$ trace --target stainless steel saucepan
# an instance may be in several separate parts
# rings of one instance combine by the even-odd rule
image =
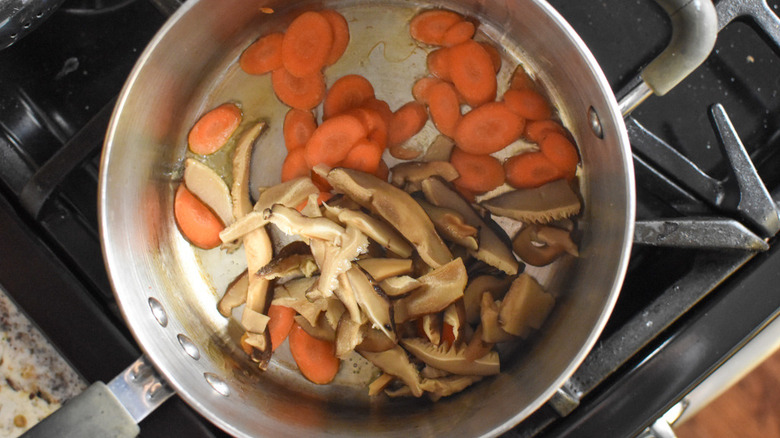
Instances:
[[[542,0],[465,0],[451,1],[381,0],[292,1],[288,0],[192,0],[183,5],[160,31],[141,56],[119,98],[106,139],[99,190],[101,233],[106,263],[120,307],[147,360],[169,386],[193,408],[227,432],[237,436],[434,436],[494,436],[506,431],[540,407],[565,383],[592,347],[605,324],[619,293],[629,257],[634,225],[634,187],[631,156],[622,115],[653,90],[662,95],[696,65],[675,65],[695,45],[705,58],[715,40],[712,28],[676,33],[661,70],[653,63],[620,107],[603,74],[587,47],[554,9]],[[539,279],[558,301],[542,330],[519,353],[503,361],[501,374],[484,380],[460,394],[433,403],[414,399],[369,399],[364,390],[345,383],[318,387],[305,381],[281,353],[264,373],[239,348],[240,326],[217,313],[216,303],[227,282],[242,269],[239,260],[218,251],[196,251],[180,236],[173,218],[173,194],[181,176],[186,149],[186,133],[201,113],[228,99],[242,104],[245,120],[267,120],[271,129],[256,143],[252,164],[252,187],[277,183],[285,148],[279,139],[284,107],[266,92],[268,78],[246,76],[237,66],[238,55],[258,36],[282,29],[303,9],[334,8],[349,20],[352,40],[343,60],[326,71],[330,82],[345,73],[364,73],[393,108],[411,99],[410,86],[424,70],[424,53],[411,42],[405,24],[422,9],[446,7],[479,20],[481,35],[503,48],[505,71],[519,61],[538,76],[578,143],[582,161],[580,184],[585,207],[578,220],[580,257],[560,261],[551,269],[538,272]],[[116,394],[127,403],[138,392],[143,396],[130,402],[129,423],[116,425],[123,433],[136,434],[135,423],[167,393],[165,384],[142,373],[148,367],[141,363],[106,386],[99,383],[89,389],[93,400],[65,404],[90,411],[97,403],[109,413]],[[690,14],[715,14],[710,1],[660,1],[674,20]],[[41,427],[60,427],[56,414]],[[106,419],[93,412],[96,423]],[[691,35],[697,44],[685,45]],[[89,427],[87,422],[78,421],[76,426]]]

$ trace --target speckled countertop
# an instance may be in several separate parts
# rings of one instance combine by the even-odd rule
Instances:
[[[59,408],[63,402],[86,389],[86,383],[60,355],[33,324],[19,310],[1,288],[0,290],[0,437],[17,437],[52,412]]]

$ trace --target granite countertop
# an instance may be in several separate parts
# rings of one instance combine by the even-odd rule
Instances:
[[[45,417],[60,407],[62,403],[86,389],[87,383],[60,355],[57,351],[11,300],[0,288],[0,437],[17,437]]]

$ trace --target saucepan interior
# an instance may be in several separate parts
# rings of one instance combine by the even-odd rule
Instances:
[[[142,55],[123,90],[110,125],[101,168],[100,218],[105,257],[117,298],[133,334],[162,375],[190,405],[227,432],[240,436],[378,435],[387,436],[456,434],[460,436],[496,435],[520,421],[544,403],[573,372],[595,342],[615,302],[626,267],[633,228],[633,178],[623,122],[604,76],[579,38],[547,3],[532,0],[504,1],[323,1],[198,0],[186,3],[163,28]],[[484,380],[460,394],[433,403],[426,400],[369,398],[365,390],[349,382],[362,382],[372,370],[358,359],[343,364],[337,384],[317,387],[299,376],[288,353],[278,353],[266,372],[260,372],[237,345],[242,331],[235,319],[226,319],[217,312],[216,303],[228,282],[245,269],[242,252],[197,251],[180,236],[173,218],[173,193],[181,177],[186,150],[186,133],[202,112],[225,101],[239,102],[246,122],[266,120],[270,127],[255,146],[250,184],[255,188],[278,182],[285,149],[281,139],[281,121],[286,110],[270,92],[270,78],[244,75],[235,62],[243,49],[259,36],[283,29],[303,9],[337,8],[349,21],[352,39],[342,61],[326,70],[329,83],[347,73],[362,73],[373,82],[377,95],[395,108],[411,99],[411,83],[425,72],[425,52],[408,37],[408,20],[421,10],[438,6],[454,10],[479,20],[480,38],[490,39],[502,49],[504,65],[498,80],[505,83],[518,60],[539,78],[577,141],[581,155],[580,190],[585,203],[575,233],[582,255],[558,261],[552,268],[531,271],[558,300],[543,329],[502,362],[502,374]],[[595,117],[601,123],[601,138],[591,128]],[[229,161],[218,153],[212,160],[217,167]]]

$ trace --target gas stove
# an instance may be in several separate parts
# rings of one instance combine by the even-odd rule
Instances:
[[[506,436],[635,436],[644,431],[780,313],[780,295],[772,290],[780,271],[780,256],[775,240],[780,181],[780,1],[721,0],[716,3],[721,29],[713,51],[702,65],[664,97],[650,97],[626,118],[637,177],[637,233],[628,273],[614,311],[598,343],[575,374],[551,401],[511,431]],[[97,180],[100,150],[113,103],[137,57],[177,4],[160,0],[68,0],[39,28],[0,53],[0,285],[87,381],[109,381],[142,353],[122,321],[103,265],[97,228]],[[633,77],[666,46],[672,32],[667,13],[652,0],[550,1],[589,46],[616,94],[631,86]],[[224,436],[221,432],[175,396],[141,423],[142,436]]]

